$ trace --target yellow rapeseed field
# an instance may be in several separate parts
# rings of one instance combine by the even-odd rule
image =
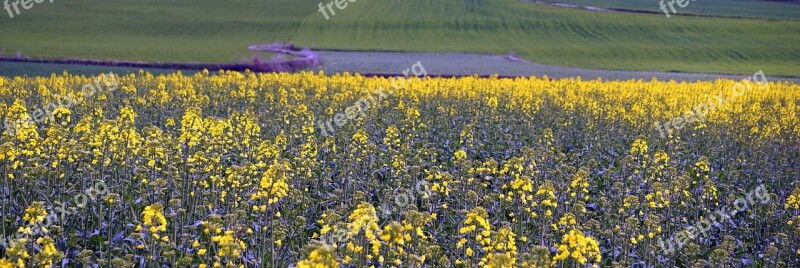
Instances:
[[[297,73],[264,74],[232,72],[158,75],[143,72],[118,76],[118,86],[87,92],[87,85],[102,87],[97,78],[64,74],[47,77],[0,78],[0,115],[6,123],[0,137],[1,267],[97,266],[104,267],[627,267],[799,267],[800,258],[800,86],[785,82],[773,82],[732,95],[731,90],[738,81],[726,80],[686,83],[658,81],[616,81],[534,78],[411,78],[401,87],[393,87],[391,79],[347,74]],[[702,103],[709,104],[722,93],[727,100],[662,137],[655,126],[685,115]],[[41,115],[32,112],[53,103],[63,104]],[[336,131],[321,131],[331,118]],[[385,97],[371,98],[376,89],[386,90]],[[334,120],[343,110],[347,120]]]

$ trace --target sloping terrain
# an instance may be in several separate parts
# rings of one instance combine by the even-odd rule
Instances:
[[[765,73],[791,76],[800,74],[800,49],[796,46],[800,38],[800,22],[794,21],[673,16],[669,19],[662,15],[600,12],[562,8],[516,0],[433,1],[429,0],[387,1],[356,1],[327,20],[318,10],[319,1],[297,0],[248,1],[154,1],[87,0],[76,2],[58,2],[36,5],[13,18],[4,17],[0,29],[5,34],[0,41],[0,52],[7,55],[19,54],[31,57],[77,57],[107,59],[159,61],[231,62],[250,58],[255,53],[246,49],[248,45],[290,40],[301,46],[354,50],[390,50],[424,52],[471,52],[501,54],[513,52],[530,61],[545,64],[591,68],[654,71],[674,71],[745,74],[764,69]]]

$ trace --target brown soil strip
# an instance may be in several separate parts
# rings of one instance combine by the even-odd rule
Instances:
[[[593,11],[610,12],[626,12],[630,13],[651,14],[659,14],[664,15],[664,12],[653,11],[639,10],[619,8],[604,8],[589,6],[582,6],[557,2],[546,1],[536,0],[526,0],[529,2],[548,5],[565,8],[581,9]],[[731,16],[719,15],[699,14],[685,13],[678,14],[670,14],[673,15],[682,16],[699,17],[722,18],[749,19],[760,19],[772,21],[782,21],[783,19],[756,17]]]

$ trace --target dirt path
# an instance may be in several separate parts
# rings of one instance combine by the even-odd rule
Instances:
[[[557,2],[531,0],[531,2],[550,5],[559,7],[572,8],[589,10],[593,11],[612,12],[618,11],[616,10],[603,8],[591,6],[582,6]]]
[[[379,52],[332,50],[319,50],[311,51],[292,48],[287,51],[280,51],[288,48],[261,45],[250,48],[261,51],[265,50],[287,52],[296,60],[300,59],[316,66],[305,70],[322,70],[329,74],[347,72],[375,76],[391,76],[402,75],[402,71],[418,61],[422,63],[429,75],[446,77],[475,75],[484,76],[498,75],[502,77],[526,77],[530,76],[556,78],[580,77],[584,79],[592,79],[601,78],[605,80],[651,79],[685,81],[713,80],[718,78],[741,79],[743,75],[666,72],[610,70],[566,67],[528,62],[512,54],[501,55],[463,53],[432,53],[383,51]],[[53,60],[47,59],[39,60],[11,58],[4,61],[0,58],[0,75],[9,76],[23,75],[34,76],[46,76],[52,73],[60,73],[65,70],[77,74],[94,74],[112,71],[121,73],[134,72],[141,68],[158,73],[165,73],[181,70],[188,74],[204,68],[215,70],[220,68],[238,70],[248,69],[258,71],[249,64],[198,64],[192,63],[164,64],[140,62],[109,62],[86,60]],[[800,83],[800,78],[770,77],[770,81],[788,81]],[[282,70],[288,71],[305,69],[298,66]]]
[[[271,44],[269,45],[255,45],[248,48],[251,50],[269,52],[294,56],[294,58],[282,61],[264,61],[259,58],[254,58],[251,62],[243,63],[197,63],[187,62],[165,63],[159,63],[139,61],[127,61],[105,60],[72,58],[54,59],[32,58],[17,56],[0,56],[0,62],[34,63],[53,64],[82,65],[87,65],[111,67],[122,67],[145,68],[163,69],[186,70],[201,70],[205,69],[214,70],[224,69],[227,70],[242,71],[249,70],[257,72],[270,72],[297,71],[319,66],[320,62],[314,53],[306,49],[299,49],[290,44]]]
[[[660,11],[652,11],[635,9],[615,8],[605,8],[590,6],[583,6],[558,2],[535,0],[525,0],[532,3],[542,4],[565,8],[582,9],[591,11],[610,12],[625,12],[629,13],[652,14],[656,14],[663,15],[664,13]],[[765,18],[755,17],[737,16],[715,15],[707,14],[681,13],[679,14],[671,14],[673,15],[682,16],[703,17],[726,18],[751,19],[759,19],[776,20],[773,18]]]
[[[467,76],[477,74],[481,76],[487,76],[496,74],[507,77],[547,76],[551,78],[563,78],[579,76],[584,79],[591,79],[602,78],[606,80],[651,79],[685,81],[713,80],[718,78],[743,79],[744,75],[690,73],[639,71],[607,70],[566,67],[533,63],[507,58],[510,56],[483,54],[459,53],[428,53],[406,52],[377,52],[329,50],[315,50],[323,65],[313,69],[333,73],[345,72],[378,75],[398,75],[408,66],[420,61],[430,76]],[[779,78],[775,77],[769,81],[790,81],[800,84],[800,78]]]

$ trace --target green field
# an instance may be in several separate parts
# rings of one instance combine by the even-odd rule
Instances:
[[[692,0],[686,7],[682,8],[676,5],[674,6],[678,15],[685,14],[735,17],[758,18],[764,18],[784,20],[800,20],[800,4],[784,2],[755,0],[702,0],[698,1]],[[606,0],[602,1],[592,0],[548,0],[551,2],[555,2],[571,4],[582,6],[588,6],[617,9],[625,9],[641,11],[656,12],[663,14],[659,4],[660,0]],[[669,0],[663,0],[666,6]],[[667,7],[670,12],[672,11]]]
[[[218,62],[233,62],[250,58],[255,53],[245,49],[251,44],[287,41],[314,48],[443,52],[515,53],[537,63],[607,69],[745,74],[760,70],[773,75],[800,76],[800,22],[792,21],[674,16],[668,19],[664,15],[598,12],[556,7],[516,0],[434,1],[430,0],[382,1],[358,0],[326,21],[317,10],[318,1],[294,0],[247,1],[243,0],[224,1],[192,0],[159,1],[83,0],[37,4],[12,19],[7,16],[0,19],[0,54],[13,55],[20,51],[24,56],[57,58],[76,57],[124,60]]]

